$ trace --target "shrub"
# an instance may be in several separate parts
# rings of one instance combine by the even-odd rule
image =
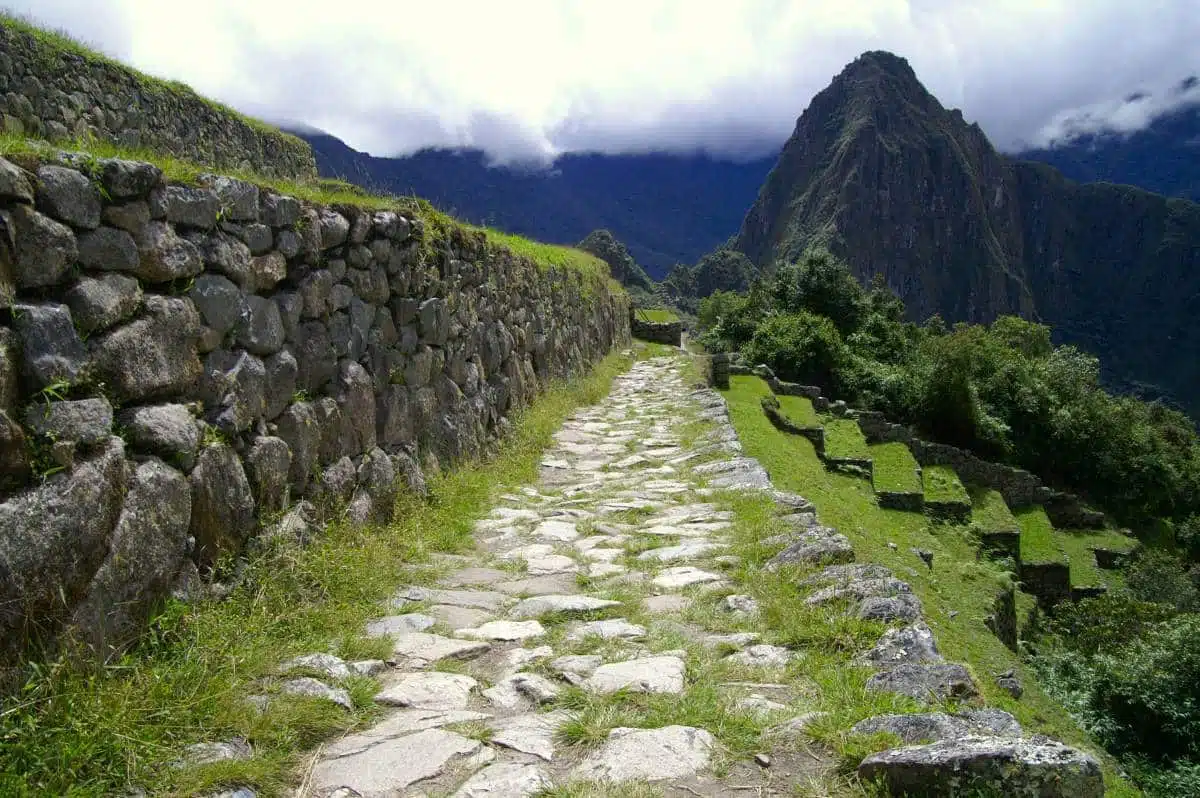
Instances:
[[[846,357],[845,346],[837,329],[828,318],[803,312],[774,315],[758,326],[744,352],[752,363],[765,363],[782,379],[816,385],[830,385]]]

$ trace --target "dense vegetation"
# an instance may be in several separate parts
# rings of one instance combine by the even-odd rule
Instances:
[[[829,395],[885,412],[891,419],[911,424],[928,437],[972,449],[983,456],[1028,468],[1051,483],[1080,492],[1132,526],[1151,546],[1130,569],[1125,588],[1066,607],[1045,624],[1035,661],[1050,688],[1064,699],[1084,724],[1119,755],[1153,794],[1177,795],[1200,788],[1200,570],[1188,564],[1200,562],[1200,440],[1191,419],[1161,405],[1109,394],[1101,387],[1097,358],[1070,346],[1052,346],[1049,327],[1006,316],[987,326],[947,325],[937,316],[920,325],[904,321],[904,305],[878,281],[864,289],[842,263],[823,250],[810,250],[797,262],[782,266],[773,277],[756,280],[745,293],[718,291],[698,304],[702,341],[712,351],[740,351],[751,363],[765,363],[782,379],[821,386]]]

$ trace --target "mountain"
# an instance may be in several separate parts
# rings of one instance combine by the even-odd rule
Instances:
[[[888,52],[867,52],[850,64],[806,108],[730,246],[765,271],[818,243],[845,260],[863,283],[879,273],[904,301],[914,321],[937,313],[948,321],[987,322],[1002,314],[1015,314],[1052,324],[1060,342],[1074,343],[1100,356],[1109,387],[1149,396],[1164,395],[1200,411],[1200,322],[1200,205],[1127,186],[1076,183],[1049,166],[999,155],[977,124],[969,124],[957,110],[946,110],[923,86],[906,61]]]
[[[627,246],[632,257],[658,279],[677,263],[694,263],[727,239],[736,229],[773,162],[774,157],[738,163],[716,160],[705,155],[644,154],[636,155],[569,154],[558,158],[549,169],[490,167],[483,152],[476,150],[427,149],[405,158],[379,158],[354,150],[332,135],[300,128],[290,130],[313,146],[320,174],[392,194],[417,195],[465,220],[553,243],[574,244],[596,229],[607,229]]]
[[[1155,118],[1142,130],[1126,134],[1104,130],[1074,136],[1045,148],[1027,150],[1016,155],[1019,159],[1040,161],[1055,167],[1067,177],[1080,182],[1107,182],[1133,185],[1156,193],[1200,201],[1200,94],[1196,94],[1200,78],[1192,77],[1182,82],[1175,91],[1180,94],[1196,95],[1194,102],[1182,104],[1171,111]],[[1144,94],[1130,96],[1126,104],[1136,104],[1148,100]]]
[[[607,263],[614,279],[626,287],[637,288],[647,291],[652,291],[655,285],[643,268],[634,259],[625,245],[616,239],[609,230],[597,230],[592,232],[576,245],[578,249],[589,252]]]

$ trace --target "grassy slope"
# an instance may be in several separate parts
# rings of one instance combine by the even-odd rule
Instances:
[[[811,399],[805,397],[781,395],[777,397],[784,415],[799,426],[823,427],[823,421],[814,409]]]
[[[918,464],[906,444],[899,442],[870,445],[869,452],[873,462],[873,477],[875,490],[909,493],[922,493],[921,480],[917,472]]]
[[[1020,527],[1000,492],[989,488],[974,487],[968,490],[972,503],[972,519],[984,532],[1020,532]]]
[[[470,544],[472,523],[505,488],[534,479],[541,451],[572,408],[598,400],[629,361],[613,354],[577,383],[555,385],[520,416],[496,461],[466,465],[430,481],[431,497],[426,502],[408,493],[399,498],[395,522],[384,530],[336,526],[308,549],[269,552],[251,562],[246,581],[227,601],[168,605],[145,646],[95,676],[77,672],[64,663],[47,665],[31,676],[19,703],[6,705],[0,715],[0,794],[86,796],[118,793],[127,782],[144,786],[153,794],[198,795],[219,783],[255,784],[263,795],[279,795],[308,747],[366,722],[375,715],[373,680],[357,678],[348,683],[357,708],[352,715],[319,700],[279,696],[265,716],[250,710],[245,698],[271,689],[257,682],[290,657],[313,651],[329,651],[348,658],[386,657],[389,645],[360,636],[364,623],[379,614],[378,603],[402,585],[425,581],[437,574],[428,564],[431,552],[462,550]],[[186,744],[235,736],[251,738],[257,755],[250,760],[195,771],[165,767]]]
[[[1070,562],[1071,583],[1072,587],[1083,587],[1100,586],[1115,587],[1121,582],[1119,572],[1099,568],[1096,564],[1093,547],[1100,547],[1128,553],[1136,544],[1135,540],[1114,530],[1056,530],[1054,541],[1067,556]]]
[[[1058,563],[1067,561],[1056,540],[1054,528],[1042,507],[1038,505],[1018,510],[1014,514],[1021,529],[1020,548],[1022,563]]]
[[[844,458],[869,459],[870,455],[869,447],[857,423],[851,419],[833,418],[824,419],[826,455],[832,458]]]
[[[927,502],[970,502],[970,496],[959,479],[956,472],[950,466],[938,465],[933,465],[923,468],[923,485],[925,496]]]
[[[678,321],[679,317],[673,312],[667,309],[639,308],[636,312],[637,317],[643,321],[649,322],[662,323]]]
[[[977,561],[975,545],[965,528],[931,524],[925,515],[878,508],[869,485],[863,480],[825,470],[807,439],[777,432],[762,413],[758,399],[770,391],[759,378],[734,375],[727,396],[731,417],[748,456],[759,458],[778,488],[797,491],[813,502],[823,523],[836,527],[851,539],[860,562],[877,562],[892,568],[898,577],[908,581],[924,604],[926,620],[936,635],[941,650],[949,660],[968,663],[988,704],[1012,712],[1029,732],[1041,732],[1092,751],[1104,762],[1109,796],[1139,795],[1138,790],[1115,776],[1115,763],[1072,721],[1065,709],[1047,696],[1017,655],[1007,649],[983,624],[996,591],[1009,577],[985,561]],[[1023,698],[1017,702],[995,685],[993,674],[1014,669],[1026,688]],[[934,568],[928,570],[908,549],[915,546],[935,552]],[[897,544],[896,551],[888,547],[889,542]]]

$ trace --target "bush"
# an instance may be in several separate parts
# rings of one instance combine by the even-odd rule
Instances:
[[[830,385],[846,357],[845,346],[837,329],[828,318],[805,312],[797,312],[772,316],[758,326],[744,352],[753,364],[766,363],[781,379],[809,384]]]

